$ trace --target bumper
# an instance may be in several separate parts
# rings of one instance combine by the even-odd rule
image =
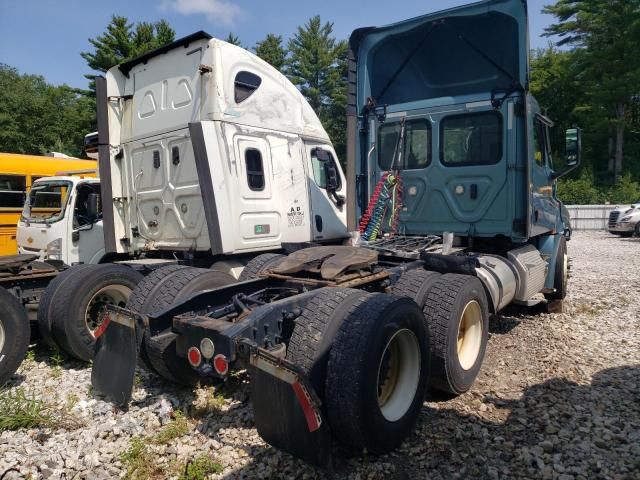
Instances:
[[[611,233],[630,233],[634,232],[635,224],[635,223],[630,222],[626,222],[624,223],[617,223],[613,226],[609,227],[608,231]]]

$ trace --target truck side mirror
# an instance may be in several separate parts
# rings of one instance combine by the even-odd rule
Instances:
[[[325,176],[326,180],[326,191],[334,191],[338,189],[338,175],[335,166],[332,162],[328,161],[324,163]]]
[[[565,137],[566,165],[564,169],[553,173],[552,177],[554,180],[567,174],[579,166],[581,159],[581,128],[571,128],[566,130]]]
[[[88,157],[97,160],[98,158],[98,132],[94,132],[89,134],[85,135],[84,140],[84,150]]]
[[[330,152],[321,148],[316,148],[314,151],[315,157],[320,161],[326,164],[328,162],[332,159],[331,158]]]
[[[314,154],[318,161],[322,162],[325,176],[325,183],[324,187],[330,197],[333,197],[336,204],[339,209],[346,202],[342,195],[336,194],[339,187],[339,176],[336,164],[330,152],[320,148],[315,148]]]
[[[96,193],[92,193],[88,195],[86,207],[87,211],[87,216],[93,221],[98,218],[99,214],[99,201],[100,195]]]
[[[565,136],[566,152],[567,166],[573,168],[577,167],[580,163],[581,159],[581,129],[577,128],[567,129]]]

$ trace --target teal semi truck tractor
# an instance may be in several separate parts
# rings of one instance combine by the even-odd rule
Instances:
[[[415,426],[427,389],[458,395],[470,390],[480,370],[487,346],[489,317],[513,302],[530,304],[545,296],[550,301],[561,301],[567,292],[567,254],[561,203],[556,197],[556,179],[577,166],[580,160],[580,129],[567,130],[565,167],[552,164],[548,133],[552,125],[529,92],[527,12],[524,0],[489,0],[376,28],[357,29],[350,38],[348,114],[347,217],[352,232],[351,245],[331,246],[297,245],[288,256],[259,256],[248,263],[245,281],[219,288],[191,288],[188,279],[178,285],[158,277],[156,283],[134,291],[129,308],[106,307],[91,377],[95,390],[124,405],[130,400],[136,363],[145,338],[171,338],[175,346],[165,351],[164,363],[178,381],[190,384],[207,379],[224,380],[233,369],[249,367],[254,418],[258,432],[267,442],[315,465],[330,466],[333,441],[353,450],[379,454],[396,448]],[[322,182],[331,193],[341,186],[329,153],[319,147],[315,152]]]

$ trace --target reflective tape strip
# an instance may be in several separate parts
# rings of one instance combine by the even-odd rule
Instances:
[[[108,314],[103,317],[103,321],[102,322],[94,331],[94,336],[96,340],[101,336],[103,335],[106,330],[106,329],[111,322],[111,318]]]
[[[310,396],[302,384],[298,381],[297,381],[291,385],[301,406],[308,426],[309,432],[313,432],[319,429],[321,425],[321,416],[316,411],[311,401]]]

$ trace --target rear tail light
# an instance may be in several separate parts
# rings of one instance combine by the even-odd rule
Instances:
[[[200,350],[196,347],[190,347],[188,351],[187,357],[189,362],[191,366],[195,368],[199,367],[202,362],[202,356]]]
[[[225,375],[228,371],[229,367],[229,363],[225,355],[219,354],[214,357],[213,364],[215,371],[220,375]]]

